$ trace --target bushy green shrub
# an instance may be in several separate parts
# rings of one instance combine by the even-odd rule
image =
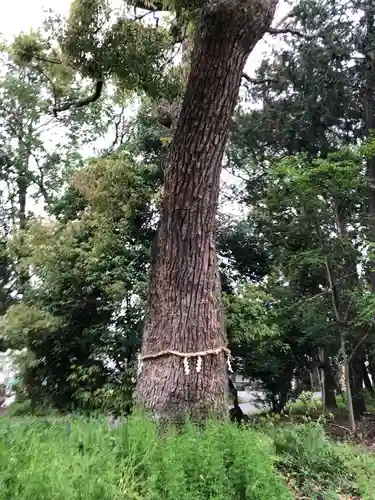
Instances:
[[[232,500],[239,499],[262,500],[284,500],[293,498],[283,479],[274,468],[274,452],[270,438],[254,430],[239,428],[230,424],[209,423],[203,430],[189,424],[183,432],[168,428],[162,435],[155,424],[139,416],[132,416],[123,426],[110,430],[106,421],[98,419],[24,418],[0,420],[0,498],[16,500],[35,500],[49,498],[56,500]]]
[[[322,426],[318,423],[311,422],[306,424],[295,425],[288,425],[274,430],[274,442],[279,461],[279,466],[283,474],[293,479],[298,489],[312,499],[317,498],[324,493],[323,498],[342,498],[340,494],[347,491],[352,492],[354,488],[354,477],[345,460],[338,452],[326,435]]]

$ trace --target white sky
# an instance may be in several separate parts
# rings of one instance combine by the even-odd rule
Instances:
[[[21,31],[27,31],[31,28],[39,27],[45,16],[42,9],[52,9],[61,14],[67,14],[72,0],[9,0],[1,7],[0,28],[0,32],[7,37],[10,37],[17,34]]]

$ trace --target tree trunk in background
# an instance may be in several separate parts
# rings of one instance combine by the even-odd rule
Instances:
[[[324,358],[324,348],[320,348],[319,353],[320,369],[319,367],[320,375],[320,387],[322,398],[322,404],[323,406],[322,408],[323,414],[326,410],[326,388]]]
[[[167,159],[163,202],[157,241],[157,251],[152,266],[149,296],[149,308],[143,336],[142,355],[154,354],[167,349],[190,353],[225,346],[226,342],[221,305],[215,242],[216,217],[222,160],[229,130],[229,124],[237,98],[243,67],[250,52],[269,27],[277,4],[276,0],[223,1],[207,3],[197,27],[189,77],[182,107]],[[138,378],[136,395],[139,404],[171,420],[179,421],[187,416],[198,419],[203,418],[212,412],[223,415],[228,414],[228,381],[225,353],[203,356],[201,371],[197,372],[195,358],[190,361],[190,374],[185,373],[182,358],[169,354],[145,360]]]
[[[368,371],[371,376],[372,382],[374,385],[375,383],[375,355],[373,354],[372,349],[370,350],[369,350],[367,354],[368,360]]]
[[[364,413],[366,412],[366,408],[363,396],[363,365],[364,361],[363,350],[359,347],[354,353],[351,358],[350,363],[350,377],[352,394],[354,415],[356,420],[359,420]]]
[[[26,205],[27,201],[28,187],[29,163],[30,157],[28,153],[24,153],[24,161],[23,170],[19,172],[17,181],[18,193],[18,225],[20,242],[22,247],[24,240],[24,235],[27,224],[27,209]],[[18,283],[18,293],[24,294],[26,285],[28,284],[30,278],[27,269],[23,269],[19,272]],[[23,145],[20,143],[20,151],[23,151]],[[19,259],[22,260],[22,255],[18,255]]]
[[[364,7],[365,13],[367,31],[364,46],[364,54],[366,63],[367,73],[366,83],[363,94],[364,96],[364,111],[365,131],[367,137],[372,130],[375,130],[375,72],[372,52],[368,53],[368,50],[372,51],[375,39],[375,7],[372,1],[368,1],[366,6]],[[370,244],[375,245],[375,156],[367,158],[367,175],[369,182],[368,213],[368,237]],[[370,271],[370,281],[372,292],[375,293],[375,264],[374,259],[370,259],[369,263]],[[372,253],[375,253],[375,248],[372,248]]]
[[[374,389],[372,385],[371,379],[370,379],[368,371],[365,363],[363,363],[363,378],[364,384],[366,389],[372,393],[374,393]]]
[[[352,307],[352,302],[343,291],[349,291],[354,289],[358,286],[359,282],[357,271],[357,261],[349,251],[345,259],[345,264],[341,281],[340,285],[331,285],[334,289],[335,301],[338,305],[336,314],[336,318],[341,331],[342,343],[347,358],[346,375],[346,383],[348,394],[348,404],[352,403],[353,407],[349,408],[350,418],[356,420],[360,418],[366,410],[362,389],[363,379],[363,372],[362,367],[364,360],[364,353],[362,345],[359,347],[361,341],[362,335],[361,331],[357,330],[354,335],[348,336],[349,326],[349,321],[357,315],[356,307]],[[341,200],[335,200],[336,223],[343,247],[351,248],[352,244],[348,235],[347,227],[348,223],[343,216],[344,211],[341,208]],[[351,346],[350,352],[346,354],[347,344]],[[354,430],[355,422],[352,428]]]
[[[310,369],[309,375],[310,377],[310,381],[311,391],[315,392],[315,387],[313,373]]]
[[[337,386],[335,377],[334,376],[329,356],[327,346],[324,349],[324,365],[325,391],[325,403],[324,405],[326,410],[328,409],[337,408],[336,396],[335,395],[335,390]]]

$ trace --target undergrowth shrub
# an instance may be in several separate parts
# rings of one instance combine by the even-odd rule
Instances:
[[[286,410],[291,417],[294,414],[315,414],[321,412],[322,408],[322,403],[321,399],[316,399],[314,392],[308,391],[303,391],[300,395],[299,400],[291,402],[286,405]]]
[[[276,452],[279,458],[279,467],[285,476],[292,478],[298,489],[312,499],[316,498],[335,499],[342,498],[341,493],[355,493],[355,478],[343,457],[338,452],[325,433],[323,427],[318,423],[311,423],[296,425],[286,425],[273,431],[273,436]]]
[[[275,460],[271,439],[256,430],[239,428],[231,424],[209,423],[203,430],[189,424],[181,433],[170,427],[161,436],[156,424],[138,416],[132,416],[123,426],[111,430],[105,421],[98,419],[70,418],[3,418],[0,422],[0,499],[31,500],[50,498],[57,500],[234,500],[242,499],[257,500],[282,500],[291,499],[292,495],[274,466]]]

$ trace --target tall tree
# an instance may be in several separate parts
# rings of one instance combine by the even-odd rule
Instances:
[[[315,301],[325,297],[320,309],[325,316],[325,321],[336,334],[321,338],[321,347],[326,351],[321,360],[325,371],[328,357],[336,354],[340,346],[348,371],[347,378],[349,382],[349,359],[350,363],[350,386],[353,396],[354,415],[357,419],[365,409],[362,394],[363,370],[363,329],[358,327],[358,303],[356,297],[367,293],[356,266],[361,262],[361,254],[358,248],[365,233],[364,221],[364,198],[366,183],[363,174],[363,160],[359,154],[345,150],[340,153],[332,154],[325,159],[308,160],[307,157],[285,158],[281,163],[270,169],[268,176],[269,183],[265,191],[266,196],[257,209],[261,231],[267,234],[276,259],[282,267],[282,271],[290,287],[299,287],[302,301]]]
[[[249,53],[270,26],[277,1],[261,2],[203,2],[199,8],[190,73],[181,110],[166,162],[163,202],[154,260],[152,265],[148,315],[144,331],[142,352],[143,364],[137,387],[137,395],[139,402],[163,415],[176,419],[188,413],[194,417],[206,416],[212,411],[225,415],[227,409],[226,342],[222,314],[215,245],[215,223],[220,181],[221,163],[228,134],[230,120],[236,101],[243,68]],[[184,363],[170,351],[185,353],[196,358],[197,368],[193,365],[189,374],[189,357],[184,357]]]
[[[251,51],[270,26],[278,0],[236,0],[166,3],[162,5],[137,2],[135,7],[147,9],[142,12],[127,5],[117,18],[107,2],[99,0],[75,0],[67,23],[57,36],[60,46],[59,64],[65,62],[95,81],[95,92],[85,100],[70,100],[55,108],[56,112],[95,102],[101,95],[103,84],[112,77],[126,88],[146,91],[158,103],[166,99],[173,109],[173,135],[166,160],[163,196],[159,228],[152,264],[148,311],[143,337],[142,354],[143,362],[137,385],[137,397],[140,404],[170,418],[179,418],[187,413],[197,417],[213,411],[224,414],[227,408],[226,339],[223,323],[215,245],[216,211],[222,160],[244,65]],[[183,39],[186,27],[188,39],[193,39],[187,84],[185,80],[186,71],[168,66],[171,48]],[[169,10],[175,15],[174,30],[170,33],[159,19],[147,23],[148,15],[164,9]],[[198,359],[198,353],[205,353],[201,370],[188,372],[187,361],[183,364],[179,355],[170,352],[186,353]]]
[[[244,161],[244,157],[255,159],[266,169],[269,162],[273,157],[305,152],[311,160],[318,157],[323,158],[347,145],[354,145],[368,136],[374,127],[374,19],[374,6],[372,1],[360,0],[354,2],[322,0],[296,2],[290,14],[295,29],[286,31],[283,45],[276,47],[270,57],[262,61],[255,78],[245,77],[250,97],[261,106],[249,112],[241,111],[236,116],[233,138],[238,146],[230,149],[230,159],[235,166]],[[374,238],[374,198],[373,182],[374,157],[373,152],[367,156],[368,217],[361,218],[361,242],[368,242],[367,260],[364,264],[371,287],[373,287],[373,254],[371,250]],[[361,379],[366,356],[364,343],[351,358],[352,375]],[[355,259],[348,252],[345,256],[346,274],[350,274],[354,282],[344,281],[349,288],[356,285]],[[337,210],[338,228],[342,228],[345,241],[348,231],[347,220],[339,220],[345,211],[340,200],[336,200],[338,206]],[[358,398],[355,407],[357,416],[365,409],[360,394],[363,382],[356,379],[357,390],[352,393]],[[360,204],[366,203],[362,196]],[[289,35],[294,30],[294,37]]]

